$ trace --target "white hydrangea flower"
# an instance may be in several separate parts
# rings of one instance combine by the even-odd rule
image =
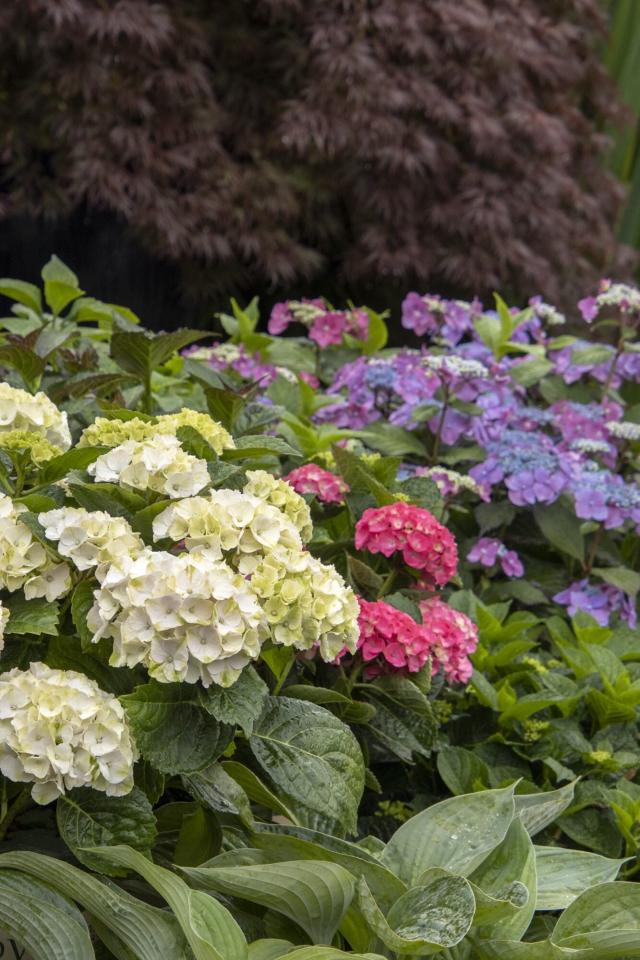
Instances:
[[[533,305],[534,313],[544,322],[549,326],[559,326],[566,324],[566,317],[552,305],[543,301],[541,301]]]
[[[184,408],[176,413],[159,416],[151,420],[143,420],[138,417],[133,417],[125,421],[99,417],[83,431],[77,446],[105,446],[111,448],[119,446],[128,441],[141,441],[153,440],[160,435],[175,436],[180,427],[189,426],[197,430],[219,456],[226,449],[235,448],[235,443],[230,433],[218,422],[205,413]]]
[[[0,652],[4,647],[4,635],[7,623],[9,619],[10,613],[8,609],[4,607],[0,600]]]
[[[67,592],[71,585],[69,571],[66,564],[56,565],[52,563],[43,545],[35,539],[30,529],[20,521],[20,515],[28,511],[23,505],[14,503],[8,496],[0,493],[0,586],[12,592],[24,587],[28,599],[38,596],[46,596],[50,602]],[[42,576],[46,579],[47,587],[41,582]]]
[[[139,490],[149,490],[173,498],[177,498],[194,495],[210,483],[206,462],[186,452],[175,436],[160,434],[154,438],[142,441],[126,441],[96,459],[87,469],[97,482],[114,482],[126,489]]]
[[[47,539],[57,542],[57,550],[63,557],[68,557],[79,570],[83,571],[99,565],[115,562],[123,557],[138,555],[144,548],[144,542],[132,529],[126,520],[120,517],[114,517],[103,511],[88,511],[83,508],[64,507],[39,514],[38,520],[44,528]]]
[[[640,424],[629,421],[611,421],[606,423],[606,426],[611,435],[617,438],[632,441],[640,440]]]
[[[6,383],[0,383],[0,431],[24,431],[41,435],[55,447],[66,450],[71,446],[71,437],[66,413],[59,410],[43,392],[32,395],[24,390],[13,387]]]
[[[358,623],[359,607],[355,594],[332,565],[324,564],[305,551],[289,551],[283,555],[265,557],[252,576],[251,585],[262,602],[274,642],[301,650],[309,649],[318,644],[323,660],[333,661],[345,647],[355,653],[359,632]]]
[[[35,661],[25,672],[17,668],[0,675],[0,770],[10,781],[33,783],[32,796],[38,804],[46,804],[75,787],[88,786],[112,796],[123,796],[133,788],[133,762],[138,757],[127,726],[124,710],[117,699],[100,689],[94,681],[77,672],[52,669]]]
[[[636,313],[640,312],[640,289],[634,286],[622,283],[610,283],[605,289],[601,290],[596,298],[597,306],[614,306],[620,309],[624,313]]]
[[[467,490],[477,495],[481,493],[480,487],[475,480],[471,477],[446,468],[441,466],[435,466],[430,468],[421,470],[417,475],[421,477],[431,478],[436,484],[442,493],[448,493],[451,488],[453,493],[456,494],[461,490]]]
[[[158,515],[153,522],[154,540],[168,538],[176,542],[184,540],[188,550],[206,546],[210,556],[220,559],[224,558],[244,575],[250,574],[264,556],[282,550],[301,550],[302,543],[297,529],[284,513],[277,508],[255,496],[234,490],[223,489],[211,491],[208,497],[192,497],[171,505]]]
[[[263,470],[255,470],[246,472],[248,480],[243,489],[244,493],[254,496],[276,507],[289,518],[300,534],[301,538],[305,542],[311,538],[313,531],[310,508],[306,501],[286,482]]]
[[[457,356],[430,355],[424,357],[422,361],[423,365],[435,372],[447,374],[451,376],[463,378],[487,378],[489,375],[489,370],[485,365],[478,361]]]
[[[262,642],[269,635],[264,613],[249,581],[205,551],[176,555],[148,548],[136,558],[124,558],[110,566],[97,569],[97,576],[102,587],[94,592],[95,602],[86,620],[96,642],[105,637],[113,640],[112,666],[144,665],[152,678],[165,683],[201,681],[206,688],[213,682],[226,687],[234,683],[245,666],[259,655]]]
[[[592,453],[596,454],[601,453],[609,453],[611,449],[610,445],[605,441],[587,438],[578,438],[570,442],[570,448],[579,452],[586,453]]]

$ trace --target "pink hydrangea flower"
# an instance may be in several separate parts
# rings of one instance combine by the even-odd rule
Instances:
[[[499,560],[500,564],[505,575],[511,577],[522,577],[524,573],[524,567],[516,551],[510,550],[497,538],[488,538],[484,537],[479,539],[467,555],[468,561],[481,564],[486,567],[491,567]]]
[[[429,648],[422,627],[407,614],[382,601],[370,602],[359,597],[360,609],[359,622],[360,634],[358,647],[365,663],[378,662],[367,670],[368,675],[374,675],[384,668],[417,672],[422,668],[429,658]]]
[[[283,479],[292,486],[297,493],[301,494],[310,493],[316,496],[319,501],[326,503],[344,503],[344,494],[349,492],[349,488],[343,479],[313,463],[309,463],[293,470]]]
[[[466,683],[471,678],[473,668],[468,656],[474,652],[478,643],[478,633],[476,625],[463,613],[456,610],[438,598],[434,597],[419,604],[423,622],[421,629],[427,640],[429,652],[433,659],[433,673],[442,668],[448,681]]]
[[[456,574],[458,558],[455,539],[448,529],[438,522],[428,510],[401,501],[387,506],[367,509],[356,525],[355,545],[358,550],[367,550],[372,553],[381,553],[387,557],[401,551],[404,562],[409,566],[422,572],[419,585],[429,590],[445,584]]]

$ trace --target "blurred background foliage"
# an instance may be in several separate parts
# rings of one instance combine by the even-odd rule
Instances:
[[[500,290],[514,303],[538,293],[566,308],[605,275],[629,279],[637,263],[628,246],[640,247],[640,170],[638,138],[640,95],[640,1],[636,0],[262,0],[231,4],[223,0],[9,0],[0,11],[0,274],[36,279],[40,264],[54,250],[83,276],[93,291],[129,304],[155,328],[204,323],[234,295],[245,302],[258,292],[265,307],[278,299],[320,293],[342,303],[348,298],[393,310],[411,288],[465,298]]]

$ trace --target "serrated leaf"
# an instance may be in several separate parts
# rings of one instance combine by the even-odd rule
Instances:
[[[412,454],[422,457],[426,457],[426,450],[421,441],[413,434],[401,428],[388,423],[375,423],[367,426],[360,434],[367,445],[379,451],[385,455],[403,457],[407,454]]]
[[[436,804],[416,815],[398,829],[387,845],[381,857],[381,862],[410,885],[426,870],[433,867],[443,867],[451,872],[467,875],[476,869],[503,840],[514,817],[514,787],[510,787],[451,798]]]
[[[43,466],[39,472],[38,480],[40,484],[51,484],[67,476],[70,470],[76,469],[83,470],[105,452],[105,448],[99,447],[75,447],[58,456],[54,457]]]
[[[299,458],[301,453],[280,437],[273,437],[265,435],[256,436],[244,436],[237,438],[235,448],[226,449],[221,456],[224,461],[230,460],[245,459],[266,456],[278,456]]]
[[[584,562],[584,538],[580,532],[580,521],[571,510],[559,501],[549,505],[536,504],[533,511],[536,522],[544,535],[551,544],[563,553],[567,554],[582,563]]]
[[[114,863],[136,871],[167,901],[183,932],[196,960],[244,960],[247,956],[247,944],[240,928],[227,909],[211,897],[199,891],[192,890],[177,876],[168,870],[153,864],[141,854],[127,846],[121,845],[104,848],[104,854],[109,856]]]
[[[134,375],[143,381],[150,376],[151,372],[166,362],[177,351],[210,334],[204,331],[185,328],[169,333],[151,335],[142,331],[127,331],[115,330],[111,339],[110,356],[118,365],[123,370]]]
[[[88,788],[79,788],[63,795],[58,799],[56,809],[56,821],[61,837],[78,860],[92,870],[114,876],[124,876],[126,871],[114,866],[98,855],[86,853],[83,848],[114,845],[118,843],[126,843],[141,851],[149,851],[156,837],[156,824],[151,805],[143,792],[135,787],[128,795],[121,797],[109,797],[102,793]]]
[[[204,805],[217,812],[239,816],[243,824],[250,830],[253,826],[253,818],[248,796],[238,782],[229,775],[219,763],[214,763],[203,769],[182,778],[185,789]]]
[[[200,692],[201,704],[205,711],[222,723],[241,727],[246,736],[250,736],[255,722],[260,716],[264,708],[268,695],[268,687],[252,667],[248,666],[244,669],[236,682],[230,687],[224,688],[214,684]]]
[[[354,880],[348,871],[336,864],[320,861],[286,861],[265,865],[210,868],[204,867],[183,869],[188,877],[200,887],[259,904],[284,915],[300,926],[315,944],[330,944],[354,895]]]
[[[44,361],[33,351],[27,347],[14,344],[0,345],[0,366],[17,371],[28,391],[34,392],[38,387],[45,368]]]
[[[49,887],[31,877],[16,871],[1,870],[0,875],[0,929],[20,944],[24,953],[15,952],[15,956],[24,956],[27,951],[32,960],[92,960],[95,956],[87,926],[80,912]]]
[[[350,576],[355,583],[370,590],[377,596],[381,588],[384,581],[382,577],[378,574],[369,566],[362,561],[347,554],[347,563]]]
[[[23,304],[33,310],[38,314],[42,314],[42,298],[40,289],[34,284],[19,280],[8,278],[2,278],[0,281],[0,294],[12,300]]]
[[[78,285],[78,277],[54,254],[40,272],[44,283],[45,300],[55,315],[59,314],[69,303],[82,296],[83,292]]]
[[[309,813],[319,815],[338,829],[355,832],[358,806],[364,787],[364,761],[357,741],[348,727],[326,710],[309,702],[280,697],[271,697],[264,713],[255,726],[249,745],[257,761],[273,782],[293,801],[299,818],[302,822],[309,821]]]
[[[197,688],[191,684],[163,684],[151,682],[136,688],[132,693],[121,697],[136,744],[144,758],[163,773],[178,774],[189,774],[205,767],[220,756],[232,740],[233,728],[220,723],[201,707]]]
[[[9,620],[5,628],[6,635],[43,634],[47,636],[58,636],[59,605],[57,601],[50,602],[44,598],[35,598],[28,600],[20,593],[15,593],[3,601],[4,605],[10,612]]]
[[[184,939],[174,918],[164,911],[149,905],[79,869],[57,859],[30,852],[0,853],[0,869],[19,870],[45,883],[80,905],[92,916],[102,923],[129,949],[136,960],[157,960],[162,957],[178,960],[187,960]]]
[[[182,446],[187,452],[197,457],[206,461],[217,461],[217,453],[199,432],[198,430],[193,427],[187,425],[178,428],[176,435]]]

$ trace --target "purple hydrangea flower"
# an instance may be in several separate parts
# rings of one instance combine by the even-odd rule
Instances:
[[[522,577],[524,573],[524,567],[517,553],[508,549],[502,541],[496,538],[489,538],[483,537],[478,540],[466,557],[471,563],[479,563],[486,567],[492,567],[498,560],[505,575],[513,578]]]
[[[572,584],[565,590],[552,597],[555,602],[567,607],[569,615],[573,617],[580,611],[589,614],[602,626],[608,626],[611,616],[615,613],[633,629],[637,627],[637,613],[635,604],[627,594],[612,585],[592,584],[585,578]]]

